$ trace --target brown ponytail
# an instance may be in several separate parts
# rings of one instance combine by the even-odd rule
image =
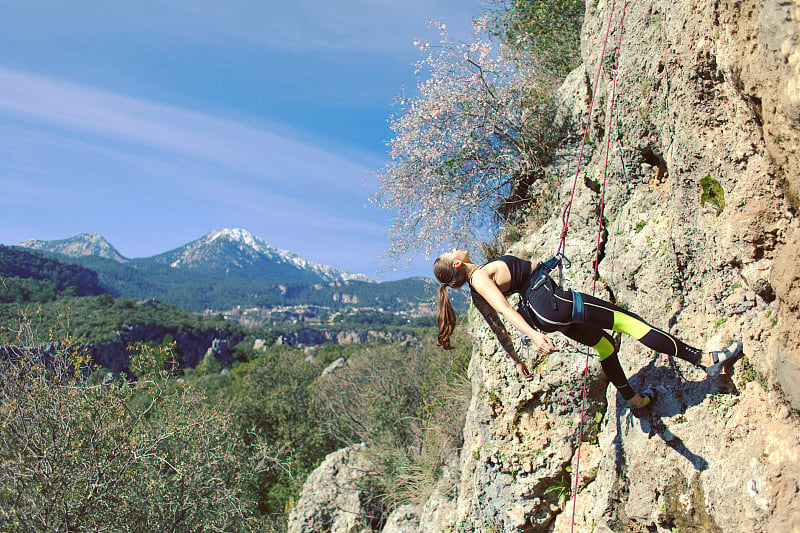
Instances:
[[[447,285],[457,289],[467,283],[466,269],[462,268],[456,269],[453,264],[444,260],[441,255],[434,263],[434,274],[441,284],[438,293],[438,309],[437,320],[439,328],[438,341],[438,345],[447,350],[453,349],[450,343],[450,337],[454,330],[456,322],[456,314],[447,292]]]
[[[450,337],[454,330],[456,323],[456,314],[452,306],[445,284],[441,284],[438,293],[438,309],[437,320],[439,328],[438,340],[437,344],[447,351],[453,349],[450,343]]]

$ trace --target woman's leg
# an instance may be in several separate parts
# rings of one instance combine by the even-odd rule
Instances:
[[[555,283],[547,283],[537,290],[529,292],[526,296],[535,326],[546,332],[560,330],[571,339],[595,349],[599,355],[604,372],[626,400],[630,401],[636,394],[630,386],[619,361],[615,344],[612,337],[605,330],[613,330],[632,336],[649,348],[662,353],[673,355],[699,366],[702,355],[701,351],[686,344],[673,336],[650,325],[640,317],[611,303],[581,292],[584,303],[584,321],[580,323],[571,323],[572,315],[572,292],[560,289]]]
[[[635,396],[635,392],[631,387],[623,370],[617,355],[617,349],[613,338],[605,331],[599,327],[584,323],[585,324],[571,324],[563,333],[569,338],[594,349],[598,354],[604,373],[625,399],[629,401]]]
[[[585,314],[585,323],[602,328],[624,333],[633,337],[649,348],[660,353],[675,356],[697,366],[700,366],[702,351],[683,342],[672,335],[654,327],[635,314],[621,308],[613,304],[590,295],[581,293],[584,300]],[[571,305],[572,299],[571,293],[556,289],[555,298]]]

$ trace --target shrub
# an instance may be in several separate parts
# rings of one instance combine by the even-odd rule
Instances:
[[[315,389],[315,402],[326,430],[344,444],[367,442],[369,455],[376,469],[374,484],[379,488],[380,507],[393,508],[402,503],[420,503],[430,494],[448,457],[461,447],[464,418],[471,392],[466,370],[469,358],[469,342],[465,342],[460,327],[457,334],[461,336],[460,350],[444,351],[434,346],[432,339],[427,339],[424,345],[411,347],[378,345],[372,346],[354,355],[345,366],[318,380]]]
[[[712,178],[710,174],[709,174],[702,178],[700,183],[702,189],[700,201],[701,199],[701,205],[709,203],[714,207],[718,217],[725,207],[724,190],[718,181]]]
[[[60,531],[259,530],[254,507],[245,490],[248,479],[257,469],[260,447],[243,450],[234,435],[228,410],[207,405],[203,390],[166,380],[160,370],[149,374],[136,383],[123,380],[91,385],[83,378],[86,358],[63,342],[60,351],[47,355],[30,348],[7,350],[0,360],[0,511],[0,530],[9,532]],[[167,358],[144,345],[137,357],[154,361]],[[156,363],[141,362],[139,369],[157,369]]]

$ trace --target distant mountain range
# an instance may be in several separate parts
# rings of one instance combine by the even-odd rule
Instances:
[[[350,307],[367,308],[418,315],[433,313],[437,285],[429,278],[412,278],[389,282],[377,282],[364,276],[307,260],[287,250],[281,250],[243,229],[220,229],[178,248],[149,258],[126,259],[101,235],[86,233],[62,240],[50,241],[32,240],[21,242],[18,246],[38,251],[65,263],[76,263],[99,274],[99,283],[114,296],[157,299],[195,312],[218,311],[249,307],[270,308],[285,306],[311,305],[334,310]],[[456,304],[466,302],[465,296],[454,295]]]
[[[101,235],[93,233],[84,233],[67,239],[50,241],[36,240],[23,241],[17,246],[76,258],[93,257],[113,260],[120,263],[141,263],[152,262],[178,269],[194,269],[224,272],[229,275],[232,270],[247,278],[257,276],[265,280],[278,280],[286,282],[309,281],[343,281],[356,280],[369,282],[373,280],[362,274],[354,274],[332,267],[309,261],[289,251],[273,247],[262,239],[243,229],[222,229],[213,231],[198,239],[176,249],[148,258],[132,260],[124,257]]]

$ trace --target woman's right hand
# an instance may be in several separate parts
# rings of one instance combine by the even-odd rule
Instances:
[[[548,337],[543,334],[536,332],[536,336],[532,339],[537,348],[542,352],[546,354],[550,354],[556,352],[557,350],[554,344]]]

